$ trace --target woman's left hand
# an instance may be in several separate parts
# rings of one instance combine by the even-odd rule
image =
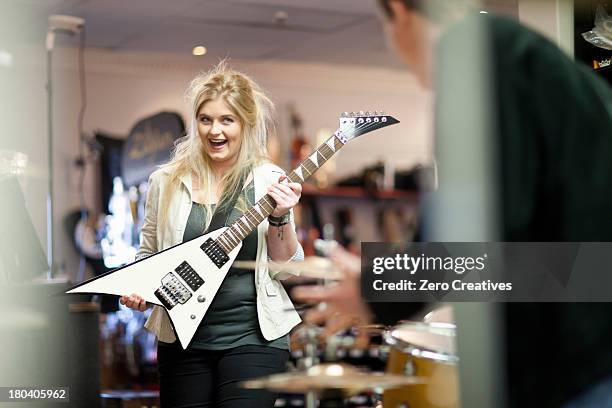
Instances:
[[[275,201],[277,205],[271,215],[275,217],[281,217],[297,204],[300,198],[302,190],[301,184],[297,183],[282,183],[282,181],[286,179],[286,176],[281,176],[278,183],[276,183],[268,187],[268,193]]]

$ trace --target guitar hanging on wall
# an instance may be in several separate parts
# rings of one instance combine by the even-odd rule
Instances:
[[[143,297],[146,302],[163,306],[167,311],[178,338],[183,348],[187,348],[242,246],[242,240],[273,212],[276,204],[270,195],[265,195],[239,218],[230,225],[206,234],[82,283],[70,289],[65,293],[96,293],[118,295],[136,293]],[[340,119],[340,125],[337,131],[294,170],[287,177],[290,182],[302,183],[318,170],[322,165],[350,140],[375,130],[398,123],[396,119],[381,112],[361,112],[357,113],[344,113]]]

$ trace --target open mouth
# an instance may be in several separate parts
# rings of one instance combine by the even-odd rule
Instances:
[[[227,144],[227,140],[217,140],[209,139],[208,141],[210,146],[214,149],[219,149],[223,148],[223,146]]]

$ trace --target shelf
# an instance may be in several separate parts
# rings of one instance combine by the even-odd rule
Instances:
[[[323,189],[318,188],[312,185],[306,184],[303,187],[302,196],[313,198],[323,197],[334,198],[349,198],[364,199],[387,200],[403,200],[416,201],[418,196],[417,191],[397,190],[384,190],[373,192],[368,191],[361,187],[334,187]]]

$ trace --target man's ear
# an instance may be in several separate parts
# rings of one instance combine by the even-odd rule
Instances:
[[[389,7],[391,8],[393,15],[393,19],[397,22],[406,22],[409,18],[411,11],[407,7],[403,1],[399,0],[389,0]]]

